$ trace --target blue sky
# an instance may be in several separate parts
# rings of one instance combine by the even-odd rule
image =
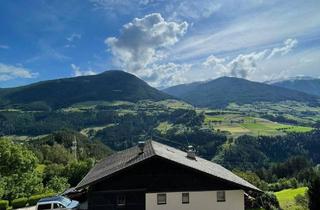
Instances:
[[[28,1],[16,0],[5,0],[0,2],[0,87],[18,86],[49,79],[95,74],[112,69],[122,69],[138,76],[157,88],[183,83],[211,79],[223,76],[234,76],[257,81],[273,80],[297,76],[320,77],[320,0],[293,0],[289,1],[261,0],[204,0],[200,1],[186,0],[81,0],[56,1],[32,0]]]

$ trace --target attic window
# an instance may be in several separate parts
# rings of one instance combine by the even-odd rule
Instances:
[[[166,204],[166,194],[164,193],[160,193],[162,194],[157,194],[157,203],[158,205],[162,205]]]
[[[217,191],[217,202],[225,202],[226,200],[226,198],[225,191]]]

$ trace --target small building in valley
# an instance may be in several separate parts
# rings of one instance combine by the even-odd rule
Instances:
[[[163,144],[153,141],[147,141],[136,146],[114,154],[101,161],[93,168],[89,172],[77,186],[77,189],[88,188],[88,210],[99,210],[106,209],[115,210],[119,209],[126,210],[232,210],[244,210],[244,195],[245,191],[260,191],[259,189],[231,172],[223,167],[210,161],[198,157],[191,151],[185,152]]]

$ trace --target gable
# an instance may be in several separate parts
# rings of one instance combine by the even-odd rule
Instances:
[[[98,182],[111,176],[115,176],[119,173],[138,164],[142,164],[146,161],[152,158],[158,157],[169,161],[173,164],[194,170],[195,171],[205,174],[213,179],[218,179],[224,182],[232,183],[238,186],[238,189],[248,189],[258,191],[260,190],[248,182],[239,177],[223,167],[210,161],[197,157],[196,160],[187,158],[187,153],[154,141],[146,142],[142,153],[138,146],[133,147],[123,151],[114,154],[99,162],[84,178],[77,186],[76,188],[82,188]],[[127,177],[131,177],[129,173]]]

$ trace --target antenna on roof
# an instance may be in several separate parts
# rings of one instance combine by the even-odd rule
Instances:
[[[187,158],[194,160],[196,160],[196,152],[193,146],[191,145],[188,146],[187,154]]]
[[[144,153],[145,141],[139,141],[138,144],[138,146],[140,150],[140,154]]]

